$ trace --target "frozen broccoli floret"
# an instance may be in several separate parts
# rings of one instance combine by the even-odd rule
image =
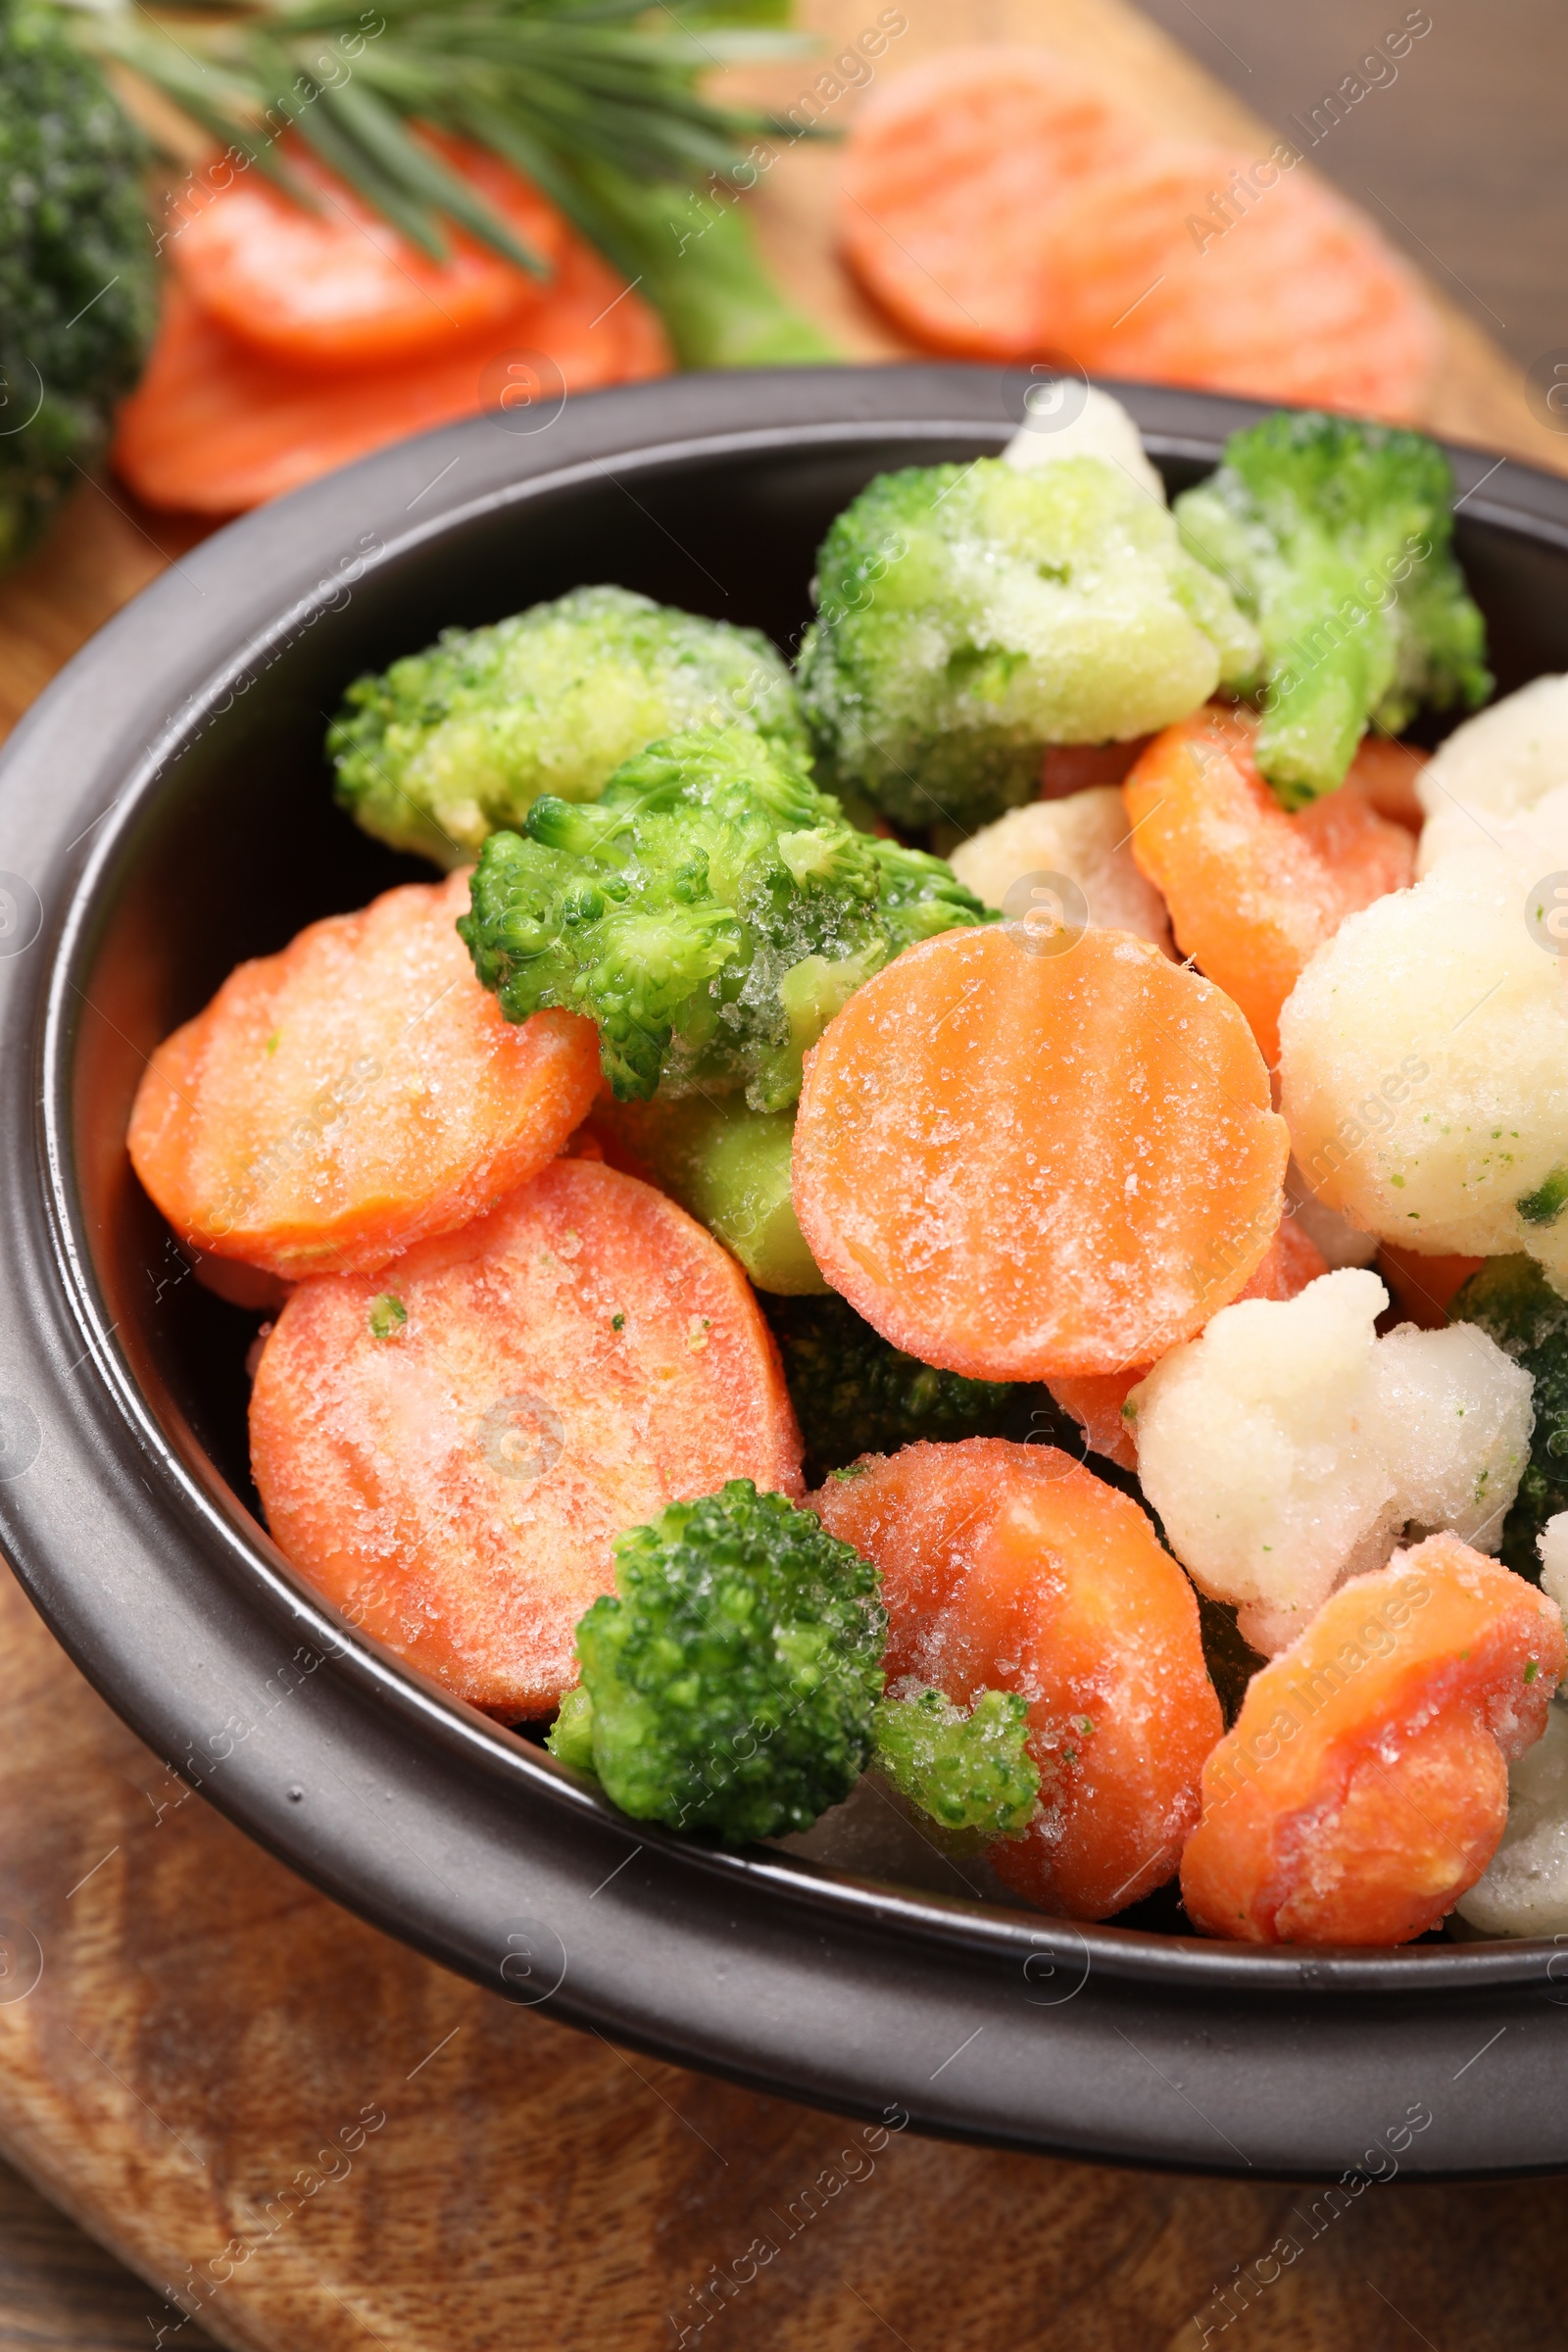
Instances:
[[[802,1235],[792,1199],[793,1113],[753,1111],[740,1094],[715,1097],[701,1095],[599,1107],[594,1124],[631,1173],[649,1177],[722,1241],[760,1290],[789,1296],[823,1294],[828,1288]]]
[[[1528,1459],[1502,1529],[1499,1553],[1505,1565],[1534,1583],[1541,1576],[1538,1541],[1551,1517],[1568,1510],[1568,1300],[1558,1294],[1535,1260],[1523,1254],[1491,1259],[1458,1290],[1448,1307],[1449,1322],[1476,1324],[1533,1379],[1535,1417]]]
[[[1281,413],[1232,435],[1217,472],[1176,500],[1174,511],[1187,546],[1224,581],[1259,628],[1264,652],[1257,686],[1264,715],[1255,750],[1258,766],[1286,809],[1298,809],[1341,784],[1367,725],[1396,735],[1420,706],[1476,708],[1494,682],[1485,664],[1485,626],[1451,553],[1453,481],[1447,460],[1436,444],[1415,432],[1321,414]]]
[[[591,807],[545,795],[530,808],[523,832],[491,835],[472,880],[471,912],[459,923],[480,979],[514,1021],[552,1005],[586,1013],[599,1024],[604,1071],[620,1100],[741,1087],[756,1110],[786,1109],[799,1096],[803,1055],[854,990],[909,942],[989,917],[941,861],[854,829],[791,752],[747,728],[696,730],[649,747],[624,763]]]
[[[1027,1702],[1018,1692],[983,1690],[965,1711],[932,1689],[899,1686],[876,1707],[873,1720],[874,1764],[901,1794],[948,1831],[974,1831],[989,1838],[1016,1836],[1027,1827],[1039,1804],[1041,1769],[1027,1750]]]
[[[1255,669],[1258,640],[1218,579],[1184,552],[1167,509],[1121,468],[1089,454],[1028,471],[995,459],[880,475],[832,525],[818,557],[817,618],[802,649],[801,683],[811,731],[834,787],[859,791],[908,826],[947,821],[966,832],[1034,795],[1046,745],[1133,738],[1189,714],[1222,683]]]
[[[451,868],[471,860],[496,828],[518,825],[543,793],[571,802],[593,802],[616,767],[646,744],[696,726],[743,724],[804,757],[808,746],[786,664],[761,634],[666,608],[619,587],[585,587],[487,627],[446,630],[436,645],[354,683],[328,737],[340,801],[368,833]]]
[[[806,1478],[810,1487],[868,1453],[892,1453],[920,1439],[950,1440],[1001,1434],[1018,1391],[1013,1384],[984,1382],[926,1365],[888,1344],[835,1293],[820,1298],[765,1298],[760,1301],[779,1346],[787,1384],[803,1437]]]
[[[570,1761],[591,1763],[608,1794],[624,1812],[740,1843],[807,1829],[826,1808],[843,1800],[869,1761],[887,1624],[873,1565],[786,1499],[738,1479],[713,1495],[669,1505],[655,1523],[619,1536],[614,1543],[616,1592],[596,1601],[576,1630],[584,1692],[565,1706],[551,1744]]]

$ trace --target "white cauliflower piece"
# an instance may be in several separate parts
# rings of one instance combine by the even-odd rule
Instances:
[[[1568,675],[1544,675],[1462,723],[1445,742],[1416,778],[1416,791],[1426,817],[1418,853],[1417,873],[1424,876],[1443,858],[1454,853],[1467,854],[1495,834],[1498,823],[1534,808],[1547,794],[1568,783]]]
[[[1319,1251],[1329,1269],[1370,1265],[1379,1248],[1378,1237],[1355,1227],[1320,1200],[1294,1158],[1288,1163],[1284,1191],[1298,1224]]]
[[[1298,1160],[1317,1199],[1358,1227],[1427,1253],[1486,1256],[1530,1252],[1568,1293],[1568,970],[1544,929],[1538,885],[1568,866],[1567,787],[1457,857],[1446,858],[1420,883],[1351,915],[1312,958],[1284,1007],[1281,1020],[1281,1103]]]
[[[1120,790],[1108,786],[1088,789],[1055,801],[1030,803],[1004,815],[956,849],[949,859],[959,880],[989,906],[1003,908],[1011,886],[1026,875],[1042,872],[1065,874],[1082,890],[1091,926],[1125,930],[1155,942],[1167,955],[1174,953],[1163,897],[1140,872],[1130,849],[1130,827]]]
[[[1030,472],[1065,457],[1094,456],[1117,466],[1163,505],[1166,497],[1162,477],[1145,453],[1138,427],[1124,407],[1105,392],[1067,377],[1029,388],[1040,412],[1037,420],[1027,422],[1003,451],[1004,463]],[[1071,414],[1081,392],[1085,396],[1082,408]]]
[[[1290,1301],[1248,1300],[1220,1309],[1198,1338],[1169,1351],[1127,1399],[1137,1438],[1139,1477],[1178,1557],[1209,1596],[1238,1603],[1240,1631],[1264,1655],[1286,1648],[1331,1592],[1351,1576],[1382,1567],[1400,1539],[1449,1528],[1479,1549],[1494,1549],[1525,1463],[1533,1418],[1531,1378],[1474,1326],[1423,1333],[1407,1325],[1379,1340],[1374,1323],[1389,1301],[1382,1281],[1365,1269],[1348,1268],[1320,1277]]]
[[[1482,1878],[1457,1904],[1458,1914],[1483,1932],[1496,1936],[1539,1936],[1568,1935],[1568,1703],[1553,1703],[1541,1740],[1510,1768],[1508,1820],[1499,1849]],[[1543,1565],[1541,1586],[1568,1619],[1568,1512],[1551,1517],[1536,1539]]]

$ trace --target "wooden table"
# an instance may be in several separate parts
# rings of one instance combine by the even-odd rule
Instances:
[[[837,2121],[638,2058],[494,2000],[412,1955],[307,1889],[170,1778],[87,1688],[0,1570],[0,2142],[18,2167],[129,2268],[122,2269],[21,2179],[0,2169],[0,2347],[241,2346],[306,2352],[381,2343],[396,2352],[637,2352],[700,2341],[698,2295],[848,2144]],[[1330,2226],[1305,2194],[1257,2183],[1138,2177],[897,2136],[702,2331],[715,2343],[800,2352],[1051,2347],[1053,2352],[1196,2352],[1203,2344],[1522,2352],[1558,2342],[1568,2184],[1372,2192]],[[191,540],[191,528],[141,513],[114,487],[83,489],[47,552],[0,588],[0,726],[15,717],[84,636]],[[965,37],[1044,39],[1113,66],[1167,126],[1251,141],[1260,134],[1242,110],[1119,0],[977,0],[962,13]],[[781,271],[855,353],[896,355],[899,345],[836,270],[827,232],[834,158],[801,150],[775,170],[762,201],[762,232]],[[1568,448],[1532,426],[1517,379],[1475,329],[1449,312],[1449,361],[1431,419],[1441,430],[1551,464]],[[902,64],[956,36],[955,12],[934,0],[904,0],[910,27],[891,56]],[[866,0],[820,0],[810,13],[839,44],[860,30]],[[1246,2273],[1257,2303],[1230,2326],[1214,2292]],[[1306,2251],[1276,2276],[1267,2249],[1288,2229]]]

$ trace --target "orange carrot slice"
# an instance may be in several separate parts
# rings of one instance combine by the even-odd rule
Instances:
[[[1195,1592],[1138,1505],[1054,1449],[987,1438],[946,1444],[916,1443],[890,1458],[871,1457],[812,1498],[827,1527],[878,1565],[891,1624],[886,1660],[890,1683],[909,1674],[964,1705],[985,1686],[1022,1691],[1029,1700],[1028,1748],[1042,1770],[1042,1814],[1021,1839],[997,1842],[987,1856],[1007,1885],[1043,1908],[1082,1919],[1105,1918],[1170,1879],[1197,1814],[1199,1770],[1222,1734],[1221,1709],[1203,1663]]]
[[[162,325],[141,383],[120,412],[112,461],[128,486],[151,506],[229,515],[296,488],[391,442],[485,411],[495,414],[514,384],[501,380],[510,352],[543,355],[514,380],[530,397],[544,404],[569,393],[667,372],[672,362],[657,314],[580,240],[573,240],[545,300],[530,298],[525,311],[413,364],[312,374],[254,351],[204,313],[177,283],[167,288]]]
[[[857,117],[844,163],[840,237],[847,258],[868,291],[919,342],[938,349],[1007,361],[1054,353],[1097,372],[1209,387],[1404,419],[1417,416],[1434,373],[1439,337],[1428,299],[1371,222],[1308,173],[1283,143],[1266,158],[1161,137],[1100,78],[1043,50],[980,48],[946,52],[884,85]]]
[[[273,1537],[292,1565],[353,1620],[459,1697],[507,1721],[550,1713],[576,1679],[574,1626],[594,1597],[612,1588],[612,1537],[735,1477],[799,1496],[801,1446],[771,1341],[745,1278],[715,1241],[662,1194],[591,1159],[560,1159],[464,1232],[421,1244],[382,1278],[312,1279],[292,1294],[262,1354],[251,1404],[252,1465]]]
[[[1462,1284],[1486,1262],[1483,1258],[1449,1255],[1427,1255],[1398,1245],[1384,1243],[1379,1249],[1373,1268],[1386,1283],[1394,1302],[1403,1315],[1423,1329],[1443,1329],[1447,1323],[1446,1307]]]
[[[1436,1926],[1484,1870],[1499,1842],[1507,1808],[1507,1766],[1540,1738],[1566,1658],[1561,1615],[1542,1592],[1450,1534],[1440,1534],[1339,1589],[1293,1645],[1252,1679],[1235,1726],[1203,1767],[1201,1818],[1182,1858],[1182,1888],[1189,1915],[1207,1933],[1254,1942],[1399,1943]]]
[[[1298,814],[1286,815],[1256,769],[1252,755],[1258,721],[1242,710],[1212,707],[1161,732],[1123,783],[1135,861],[1166,899],[1177,943],[1243,1009],[1271,1067],[1279,1057],[1279,1011],[1310,957],[1349,913],[1413,878],[1414,845],[1408,832],[1374,813],[1353,768],[1340,788]]]
[[[825,1277],[887,1340],[925,1362],[987,1380],[1027,1380],[1117,1370],[1156,1358],[1238,1294],[1264,1253],[1278,1223],[1288,1139],[1270,1105],[1267,1072],[1239,1010],[1220,990],[1127,933],[1089,929],[1059,954],[1036,954],[1002,927],[950,933],[906,951],[852,996],[808,1057],[794,1136],[794,1199],[803,1233]]]
[[[1131,1392],[1152,1367],[1147,1364],[1124,1371],[1094,1375],[1058,1376],[1047,1383],[1055,1401],[1083,1426],[1089,1448],[1128,1469],[1137,1469],[1136,1441],[1121,1409]],[[1265,1255],[1235,1298],[1264,1298],[1282,1301],[1292,1298],[1329,1268],[1320,1251],[1291,1216],[1282,1219]]]
[[[596,1030],[581,1016],[553,1010],[513,1026],[478,983],[454,924],[468,903],[466,874],[390,891],[362,911],[311,925],[281,954],[239,965],[205,1010],[158,1048],[137,1093],[127,1142],[140,1181],[173,1226],[197,1248],[293,1279],[310,1272],[372,1272],[417,1240],[463,1226],[551,1160],[582,1120],[600,1083]]]
[[[1375,813],[1418,835],[1426,818],[1416,791],[1416,780],[1432,754],[1405,743],[1370,733],[1363,738],[1355,753],[1350,772]]]
[[[239,176],[171,236],[169,250],[176,274],[203,310],[249,347],[310,371],[400,362],[451,346],[545,301],[548,285],[478,243],[470,234],[449,228],[450,258],[436,263],[388,223],[296,140],[285,141],[288,169],[315,194],[320,210],[310,213],[258,172]],[[444,157],[550,270],[564,250],[567,227],[563,216],[503,160],[466,141],[431,139]]]
[[[839,236],[845,255],[869,291],[920,343],[980,357],[1008,356],[1039,347],[1036,331],[1017,339],[1020,318],[1035,322],[1051,311],[1051,272],[1039,221],[1063,188],[1136,153],[1144,128],[1099,78],[1041,49],[1015,46],[947,49],[883,84],[859,111],[844,156]]]

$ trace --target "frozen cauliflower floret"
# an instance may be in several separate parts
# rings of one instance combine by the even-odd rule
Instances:
[[[1457,1903],[1458,1913],[1467,1923],[1489,1935],[1531,1937],[1568,1935],[1568,1706],[1552,1704],[1542,1739],[1510,1767],[1507,1822],[1499,1847],[1483,1876]]]
[[[1350,1576],[1381,1568],[1401,1537],[1450,1529],[1478,1549],[1493,1549],[1525,1461],[1532,1421],[1530,1378],[1474,1326],[1428,1333],[1405,1326],[1379,1340],[1373,1327],[1389,1297],[1377,1276],[1350,1267],[1321,1277],[1289,1301],[1246,1300],[1220,1310],[1198,1338],[1171,1350],[1127,1399],[1137,1437],[1139,1477],[1174,1550],[1205,1594],[1238,1604],[1240,1632],[1269,1656],[1288,1646],[1330,1593]]]
[[[1542,1564],[1541,1587],[1560,1609],[1568,1627],[1568,1512],[1560,1512],[1549,1518],[1538,1538],[1538,1548]]]
[[[1426,817],[1418,854],[1418,875],[1428,873],[1442,858],[1455,852],[1467,854],[1496,832],[1497,822],[1530,810],[1551,792],[1568,783],[1568,675],[1544,675],[1464,722],[1444,743],[1417,778],[1416,790]]]
[[[1169,922],[1161,895],[1140,872],[1129,847],[1129,823],[1120,790],[1109,786],[1091,788],[1054,802],[1033,802],[996,820],[955,851],[950,861],[958,880],[988,906],[1005,908],[1008,890],[1023,877],[1041,872],[1070,877],[1083,894],[1091,926],[1125,930],[1154,942],[1172,954]]]
[[[1166,493],[1160,474],[1145,453],[1138,428],[1125,407],[1103,391],[1067,377],[1032,386],[1025,403],[1031,417],[1004,450],[1004,462],[1024,471],[1035,471],[1065,457],[1094,456],[1116,466],[1163,505]]]
[[[1390,894],[1349,918],[1310,961],[1281,1016],[1281,1102],[1297,1159],[1318,1200],[1363,1229],[1426,1253],[1491,1257],[1528,1251],[1560,1291],[1568,1292],[1568,971],[1552,949],[1536,903],[1539,883],[1568,866],[1567,788],[1459,857],[1448,858],[1413,889]]]

